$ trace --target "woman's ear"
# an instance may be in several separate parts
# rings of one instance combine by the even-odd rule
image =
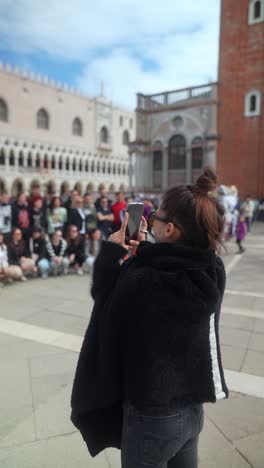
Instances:
[[[167,226],[165,234],[165,236],[173,241],[175,241],[179,239],[181,235],[181,231],[172,223],[168,223]]]

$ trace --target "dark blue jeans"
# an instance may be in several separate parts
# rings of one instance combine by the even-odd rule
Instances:
[[[122,437],[121,454],[122,468],[198,468],[198,446],[199,434],[203,428],[204,420],[203,405],[192,405],[177,409],[172,413],[165,416],[159,416],[148,412],[143,414],[127,402],[124,405],[124,416]]]

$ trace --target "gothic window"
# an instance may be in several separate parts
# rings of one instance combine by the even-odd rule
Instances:
[[[123,175],[126,175],[126,167],[124,164],[123,169]]]
[[[15,166],[15,157],[13,151],[10,152],[9,161],[9,166]]]
[[[5,154],[3,149],[1,149],[0,156],[0,165],[5,165]]]
[[[100,135],[100,142],[103,143],[108,143],[108,141],[109,137],[107,128],[105,126],[101,128]]]
[[[129,122],[130,129],[133,129],[133,119],[131,118]]]
[[[75,171],[76,171],[76,161],[74,158],[72,165],[72,170]]]
[[[40,157],[38,153],[36,156],[36,168],[40,168]]]
[[[253,90],[248,93],[245,98],[245,108],[244,113],[246,117],[252,117],[259,116],[261,113],[261,95],[260,91],[256,90]]]
[[[112,164],[108,163],[108,174],[111,174],[111,165]]]
[[[118,175],[121,175],[121,164],[119,164],[118,167]]]
[[[264,0],[250,0],[249,7],[249,24],[253,24],[258,23],[264,21]]]
[[[53,170],[56,169],[56,160],[54,154],[52,157],[51,163],[51,167]]]
[[[44,165],[43,163],[44,169],[48,169],[49,162],[48,161],[48,157],[46,154],[44,157]]]
[[[116,166],[114,163],[113,168],[113,175],[117,174],[116,173]]]
[[[82,172],[83,166],[82,165],[82,161],[79,161],[79,172]]]
[[[126,129],[123,133],[123,143],[124,145],[128,145],[129,143],[129,138],[130,140],[129,133]]]
[[[185,170],[186,166],[186,141],[183,135],[177,135],[173,137],[172,137],[169,143],[169,170]]]
[[[67,158],[66,161],[65,167],[66,171],[69,171],[70,167],[69,158]]]
[[[27,167],[30,168],[32,167],[32,157],[31,153],[28,154],[27,163]]]
[[[91,166],[91,171],[93,174],[94,170],[94,161],[92,161]]]
[[[123,125],[123,116],[120,116],[120,127],[124,126]]]
[[[88,172],[89,170],[89,164],[87,160],[85,163],[85,172]]]
[[[203,144],[202,139],[201,137],[197,137],[193,139],[192,144],[192,169],[202,169],[203,165]]]
[[[62,157],[60,157],[59,162],[58,169],[61,170],[63,169],[63,164]]]
[[[9,121],[8,120],[8,108],[6,102],[2,99],[0,97],[0,121],[5,122]]]
[[[98,160],[97,165],[97,173],[100,173],[100,163]]]
[[[37,113],[37,127],[41,129],[49,129],[49,117],[48,112],[44,109],[40,109]]]
[[[19,153],[18,165],[19,167],[23,167],[24,165],[24,157],[22,152]]]
[[[82,136],[83,131],[82,127],[82,123],[80,119],[77,116],[73,121],[72,127],[72,131],[73,135],[80,136]]]
[[[106,171],[106,164],[107,163],[103,162],[102,171],[104,175]]]

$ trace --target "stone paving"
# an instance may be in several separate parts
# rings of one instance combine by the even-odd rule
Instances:
[[[35,280],[17,284],[0,289],[0,364],[1,368],[0,405],[0,468],[120,468],[120,451],[109,448],[95,458],[91,458],[79,434],[70,422],[70,397],[74,372],[78,356],[77,350],[89,321],[92,304],[89,294],[90,276],[79,277],[53,278],[45,280]],[[243,256],[236,255],[236,246],[232,240],[228,245],[228,254],[223,258],[229,273],[221,323],[221,336],[224,366],[230,379],[227,384],[238,386],[237,392],[231,392],[230,400],[205,405],[206,417],[199,450],[200,468],[264,468],[264,291],[263,284],[264,224],[255,225],[245,244],[247,249]],[[47,339],[55,334],[60,332],[60,338],[47,344]],[[242,376],[247,385],[240,388],[236,376]],[[255,378],[259,378],[257,386]]]

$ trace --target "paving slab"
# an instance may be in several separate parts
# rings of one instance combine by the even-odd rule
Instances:
[[[264,433],[261,433],[235,442],[236,446],[243,455],[248,461],[251,467],[258,468],[263,468],[264,464]]]
[[[233,328],[241,330],[250,331],[250,332],[254,330],[255,329],[256,319],[254,318],[228,314],[222,313],[221,316],[220,322],[220,326],[233,329]],[[263,331],[264,329],[264,320],[263,321]],[[264,319],[264,315],[263,318]]]
[[[251,335],[250,331],[241,330],[237,329],[231,329],[227,327],[222,326],[220,332],[220,337],[221,343],[222,345],[226,345],[243,348],[247,348]]]
[[[75,316],[71,314],[62,314],[55,311],[56,310],[50,311],[49,310],[37,312],[30,316],[23,319],[23,322],[50,329],[83,336],[88,325],[88,320],[84,318]]]
[[[236,348],[232,346],[224,345],[222,345],[221,348],[222,356],[222,360],[224,367],[224,368],[234,370],[236,371],[240,371],[242,367],[247,351],[245,348]]]
[[[262,333],[264,334],[264,316],[262,321],[262,319],[256,319],[254,330],[254,331],[258,333]],[[264,307],[263,310],[263,316],[264,315],[264,311]]]
[[[207,414],[210,419],[221,432],[226,436],[228,440],[233,441],[255,434],[264,432],[264,399],[257,398],[246,396],[241,397],[243,398],[235,398],[231,400],[226,400],[220,401],[216,404],[206,405]]]
[[[264,377],[264,352],[262,352],[247,350],[244,362],[242,369],[243,372],[260,376]]]
[[[261,351],[259,352],[264,352],[264,334],[262,333],[253,333],[249,341],[248,347],[250,350]]]

